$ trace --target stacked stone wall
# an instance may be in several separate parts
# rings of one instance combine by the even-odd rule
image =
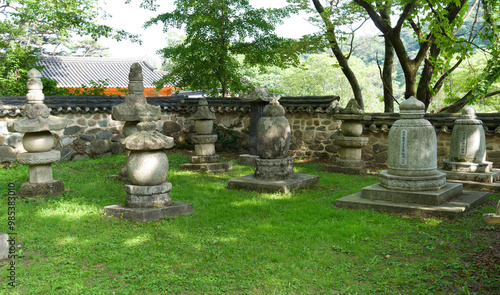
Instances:
[[[87,109],[86,112],[66,113],[57,113],[52,115],[68,119],[69,123],[65,129],[55,132],[56,138],[55,148],[61,151],[63,160],[75,160],[102,155],[106,156],[125,152],[118,141],[124,137],[121,133],[122,122],[112,120],[109,112],[93,112]],[[334,119],[332,114],[321,112],[295,112],[286,114],[292,129],[292,137],[290,149],[291,156],[298,158],[332,161],[339,156],[340,148],[334,143],[335,137],[339,135],[341,122]],[[222,112],[216,112],[215,131],[220,137],[216,145],[217,153],[228,149],[237,153],[248,153],[250,122],[248,111],[234,111]],[[370,113],[372,120],[363,123],[365,127],[362,136],[369,137],[369,143],[363,150],[362,157],[368,165],[382,167],[387,163],[387,142],[390,125],[397,119],[397,114],[384,115]],[[164,134],[175,138],[175,148],[194,148],[188,137],[194,132],[190,112],[181,112],[163,111],[157,127]],[[0,117],[0,162],[14,162],[17,153],[24,152],[21,141],[23,134],[7,132],[6,123],[18,118],[20,113]],[[500,114],[478,114],[479,118],[486,116],[486,126],[487,160],[492,162],[497,169],[500,165]],[[439,165],[449,156],[449,147],[455,114],[439,117],[448,119],[445,123],[429,118],[436,128],[438,149],[437,153]]]

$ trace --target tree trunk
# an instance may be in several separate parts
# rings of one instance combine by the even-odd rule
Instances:
[[[336,38],[334,25],[332,23],[329,15],[325,12],[323,7],[318,0],[312,0],[315,7],[317,11],[320,15],[325,24],[327,32],[326,31],[326,36],[332,50],[341,68],[343,73],[346,77],[352,89],[354,97],[361,109],[364,109],[364,106],[361,89],[354,73],[351,69],[348,63],[348,60],[341,50],[339,46]]]
[[[434,42],[431,46],[429,53],[429,57],[424,60],[424,65],[418,85],[417,92],[417,99],[423,102],[425,106],[425,110],[426,112],[434,96],[433,92],[430,85],[431,81],[435,68],[433,64],[429,61],[439,56],[441,50],[437,46]]]
[[[385,50],[385,55],[383,67],[383,72],[382,76],[384,99],[384,112],[389,113],[394,112],[394,96],[392,78],[392,74],[394,59],[394,48],[392,44],[389,39],[384,36]],[[380,14],[390,25],[390,13],[385,9],[380,9]]]

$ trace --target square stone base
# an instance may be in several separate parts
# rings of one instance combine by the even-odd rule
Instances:
[[[259,158],[259,156],[258,155],[244,154],[243,154],[239,156],[239,158],[238,163],[241,165],[247,165],[254,166],[255,168],[256,164],[255,159]]]
[[[218,163],[210,163],[190,164],[192,163],[183,164],[179,165],[179,170],[186,170],[198,172],[206,172],[215,173],[231,171],[232,169],[232,163],[230,162],[220,162]]]
[[[435,215],[454,216],[458,216],[469,209],[487,201],[489,197],[489,192],[471,191],[462,191],[462,193],[451,199],[445,202],[435,206],[412,203],[399,203],[382,200],[374,200],[361,198],[361,191],[336,200],[334,204],[338,207],[345,207],[355,209],[374,209],[391,212],[421,212]],[[405,191],[401,194],[409,193]]]
[[[42,183],[33,183],[27,182],[22,184],[20,190],[19,195],[21,196],[34,197],[38,196],[57,195],[64,192],[65,190],[63,182],[60,180],[53,180],[53,181]]]
[[[314,175],[300,174],[293,174],[290,178],[283,180],[271,180],[257,179],[253,174],[245,176],[236,178],[228,180],[228,189],[242,189],[251,191],[264,192],[268,192],[273,193],[275,192],[288,193],[292,191],[310,187],[315,186],[319,181],[319,176]]]
[[[379,184],[375,184],[364,188],[361,191],[361,197],[365,199],[387,201],[397,203],[410,203],[434,206],[441,204],[461,194],[463,189],[463,184],[447,182],[443,188],[438,190],[415,191],[388,189],[383,187]]]
[[[176,202],[172,202],[172,205],[164,207],[152,208],[135,208],[125,207],[124,204],[114,205],[104,207],[104,213],[121,219],[132,221],[146,222],[153,221],[157,221],[162,219],[166,216],[171,217],[183,215],[188,214],[193,212],[193,208],[192,204],[188,203]]]
[[[446,179],[449,180],[465,181],[483,183],[491,183],[500,182],[500,170],[494,169],[490,172],[462,172],[452,171],[441,169],[437,170],[446,174]]]

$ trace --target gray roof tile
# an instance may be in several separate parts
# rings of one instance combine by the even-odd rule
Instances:
[[[138,62],[142,66],[144,79],[144,87],[154,87],[152,83],[158,80],[168,72],[157,70],[144,59],[109,58],[93,57],[47,57],[43,56],[37,64],[46,66],[41,72],[42,76],[55,80],[58,87],[80,87],[83,85],[90,86],[91,81],[97,82],[100,80],[108,80],[108,87],[128,87],[128,76],[130,71],[130,67],[134,62]]]

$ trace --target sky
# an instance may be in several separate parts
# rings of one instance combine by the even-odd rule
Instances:
[[[103,9],[112,16],[103,23],[117,29],[122,29],[131,33],[142,35],[142,45],[125,41],[118,42],[110,39],[100,39],[99,43],[104,46],[109,47],[109,51],[112,57],[129,58],[140,58],[144,57],[158,69],[161,64],[161,59],[156,53],[157,50],[165,47],[165,34],[161,25],[157,25],[144,29],[143,24],[151,18],[162,12],[168,11],[172,11],[175,7],[172,0],[160,0],[161,8],[154,12],[139,8],[141,0],[131,0],[131,3],[125,5],[125,0],[107,0],[107,3],[103,5]],[[285,20],[283,25],[279,25],[276,30],[279,36],[291,38],[298,38],[305,34],[316,32],[319,29],[305,20],[306,15],[297,15]],[[285,6],[287,0],[250,0],[250,4],[255,8],[266,7],[271,7],[275,8]]]

